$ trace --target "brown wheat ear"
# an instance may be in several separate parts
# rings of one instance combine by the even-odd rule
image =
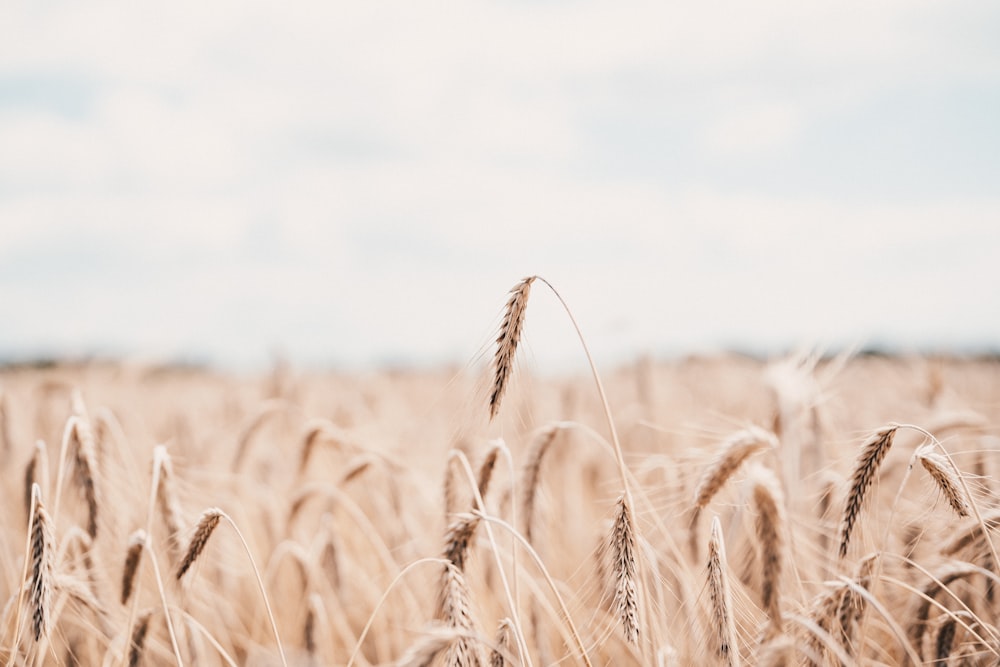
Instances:
[[[774,434],[756,427],[751,427],[734,434],[727,439],[716,457],[707,467],[700,480],[695,493],[695,506],[700,509],[705,508],[726,482],[750,456],[769,447],[774,448],[778,441]]]
[[[531,276],[523,279],[511,290],[498,336],[496,340],[497,346],[493,362],[494,372],[493,385],[489,401],[490,420],[496,417],[513,367],[513,362],[522,331],[530,289],[536,277]]]
[[[917,457],[924,468],[929,474],[959,517],[969,516],[969,506],[957,472],[946,457],[934,451],[928,446],[918,450]]]
[[[52,520],[42,502],[39,484],[33,484],[32,489],[33,514],[30,546],[31,568],[30,591],[30,606],[32,614],[32,623],[33,635],[36,642],[49,633],[51,622],[52,587],[55,551]]]
[[[461,570],[450,563],[445,566],[442,574],[441,587],[438,609],[438,616],[448,627],[462,632],[463,636],[457,638],[447,648],[445,663],[448,667],[480,667],[481,661],[477,643],[467,635],[474,633],[475,627],[470,591]]]
[[[98,511],[99,507],[97,489],[97,459],[95,439],[90,425],[81,418],[74,421],[73,435],[76,441],[74,476],[84,495],[88,511],[88,517],[87,532],[92,538],[96,538],[98,527]]]
[[[727,667],[738,667],[740,662],[733,606],[728,576],[725,549],[720,521],[716,515],[712,521],[708,551],[709,555],[708,566],[708,581],[713,624],[716,632],[716,653]]]
[[[522,474],[521,489],[522,496],[521,500],[523,528],[523,534],[528,542],[532,542],[535,503],[538,485],[540,480],[541,466],[545,454],[551,446],[560,430],[560,426],[556,424],[548,427],[544,430],[534,439],[527,455],[526,463]]]
[[[457,516],[454,522],[450,525],[446,534],[445,543],[444,557],[460,571],[464,571],[465,560],[471,540],[480,521],[479,517],[467,514],[462,514]]]
[[[157,490],[157,501],[162,519],[167,532],[167,541],[171,563],[175,564],[181,559],[183,546],[181,542],[185,528],[182,509],[176,493],[175,475],[171,458],[165,446],[159,444],[154,451],[154,465],[159,465],[161,473]]]
[[[759,467],[754,470],[752,498],[756,512],[755,529],[760,554],[762,575],[761,582],[761,600],[770,620],[767,636],[776,636],[783,633],[783,625],[780,598],[780,585],[783,563],[782,551],[784,543],[783,533],[785,524],[783,499],[778,481],[771,469]]]
[[[140,614],[130,640],[130,644],[128,662],[128,667],[137,667],[142,657],[145,641],[154,609],[147,609]]]
[[[639,638],[637,568],[635,553],[636,549],[633,522],[630,509],[623,494],[618,501],[611,543],[614,562],[615,590],[615,603],[622,625],[626,641],[637,646]]]
[[[179,580],[199,557],[223,515],[222,511],[217,508],[211,508],[204,511],[194,531],[185,554],[177,571],[176,578]]]
[[[898,426],[892,425],[878,431],[864,443],[853,471],[843,517],[839,553],[840,559],[846,556],[849,542],[856,521],[863,507],[867,492],[874,480],[881,464],[890,449]]]
[[[132,533],[129,539],[123,571],[122,583],[121,604],[126,605],[132,594],[135,579],[142,554],[147,540],[145,530],[139,529]]]
[[[498,456],[501,450],[500,444],[493,444],[487,452],[479,468],[478,473],[477,484],[480,496],[485,500]]]

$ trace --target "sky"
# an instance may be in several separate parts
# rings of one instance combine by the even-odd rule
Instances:
[[[767,354],[802,346],[879,345],[902,350],[1000,348],[1000,5],[994,2],[887,1],[635,2],[241,2],[11,2],[0,6],[0,358],[101,354],[143,359],[202,361],[233,368],[266,367],[276,355],[302,366],[469,363],[486,356],[509,289],[524,275],[543,275],[567,301],[599,363],[736,348]],[[541,370],[581,361],[578,344],[557,299],[537,286],[526,314],[526,355]]]

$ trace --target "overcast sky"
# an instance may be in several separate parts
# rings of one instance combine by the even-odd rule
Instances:
[[[0,6],[0,356],[102,353],[205,360],[236,367],[263,366],[277,350],[297,364],[465,363],[485,351],[509,290],[523,275],[539,273],[561,289],[600,361],[736,347],[769,351],[796,345],[891,344],[903,347],[1000,347],[1000,11],[997,2],[797,2],[325,2],[11,2]],[[525,329],[533,364],[545,369],[579,356],[557,301],[535,289]]]

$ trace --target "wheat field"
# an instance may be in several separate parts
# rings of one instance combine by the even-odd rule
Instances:
[[[528,280],[510,294],[495,348],[464,368],[346,373],[293,371],[280,363],[267,375],[242,376],[201,369],[104,363],[8,368],[0,373],[0,427],[5,507],[0,539],[0,655],[5,665],[582,665],[1000,665],[995,532],[1000,520],[996,472],[1000,437],[1000,362],[987,358],[792,355],[765,361],[734,355],[640,362],[590,375],[548,378],[519,363],[518,342],[531,331]]]

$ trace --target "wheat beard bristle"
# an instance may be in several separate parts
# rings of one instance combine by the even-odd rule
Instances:
[[[132,533],[129,539],[127,552],[123,570],[121,604],[126,605],[132,594],[134,581],[138,568],[142,553],[146,543],[146,534],[144,530],[140,529]]]
[[[839,557],[844,558],[847,553],[848,546],[853,528],[862,509],[867,492],[874,480],[881,464],[891,447],[898,426],[889,426],[878,431],[863,445],[851,478],[851,483],[844,511],[839,549]]]
[[[713,620],[717,635],[716,653],[728,667],[737,667],[740,663],[739,652],[736,640],[735,620],[733,616],[731,595],[728,578],[725,570],[726,564],[725,548],[722,536],[721,524],[718,517],[713,517],[708,548],[709,557],[708,564],[708,581]]]
[[[536,277],[532,276],[523,279],[512,289],[506,307],[499,334],[496,340],[497,346],[494,358],[494,381],[489,403],[490,421],[497,415],[512,369],[513,361],[520,338],[531,286]]]
[[[947,458],[933,451],[928,446],[918,451],[917,456],[924,468],[930,475],[953,509],[959,517],[969,516],[968,505],[957,474]]]
[[[615,589],[615,603],[622,625],[626,640],[633,645],[638,645],[639,636],[637,578],[637,566],[635,558],[635,540],[631,512],[623,494],[618,500],[612,538],[612,547],[614,563]]]
[[[223,515],[222,511],[216,508],[210,508],[203,513],[190,540],[188,548],[177,571],[176,578],[181,579],[186,572],[200,555]]]
[[[42,502],[40,487],[36,484],[31,488],[34,507],[31,538],[31,562],[30,605],[32,612],[32,625],[34,638],[37,643],[43,635],[48,635],[51,618],[52,581],[54,572],[54,542],[52,521]]]

